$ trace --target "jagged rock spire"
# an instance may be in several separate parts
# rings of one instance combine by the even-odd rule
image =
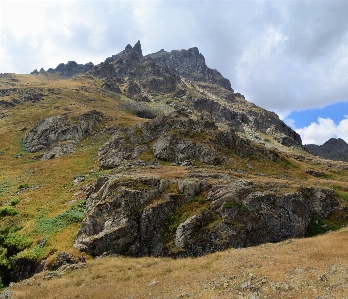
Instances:
[[[139,39],[135,45],[134,44],[133,50],[140,54],[142,57],[142,52],[140,40]]]

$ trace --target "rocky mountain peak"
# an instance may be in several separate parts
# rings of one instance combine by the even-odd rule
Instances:
[[[337,138],[330,138],[330,139],[326,141],[323,145],[324,146],[335,147],[335,148],[338,147],[348,147],[348,145],[343,139],[339,138],[335,139]]]
[[[136,44],[132,47],[129,43],[125,48],[125,52],[126,51],[132,50],[136,52],[141,56],[142,56],[142,52],[141,45],[140,41],[138,40]]]
[[[133,50],[135,51],[142,56],[142,52],[141,45],[140,41],[138,40],[136,44],[133,46]]]
[[[315,155],[323,157],[329,159],[348,162],[348,145],[343,139],[339,138],[331,138],[322,145],[308,144],[303,146],[308,150],[308,151]]]
[[[205,62],[205,58],[199,51],[197,47],[194,47],[187,50],[175,50],[168,52],[162,50],[156,53],[145,56],[151,58],[157,63],[163,65],[167,65],[173,67],[177,71],[184,77],[189,79],[193,81],[198,81],[207,82],[218,85],[230,91],[234,91],[231,87],[230,81],[222,76],[217,70],[208,68]]]

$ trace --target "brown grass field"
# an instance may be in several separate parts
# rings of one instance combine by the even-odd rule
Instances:
[[[87,258],[87,268],[70,271],[62,275],[58,275],[50,280],[48,271],[38,274],[32,278],[14,285],[10,288],[14,298],[30,299],[43,298],[98,298],[102,299],[121,298],[210,298],[348,298],[348,252],[347,248],[348,236],[348,229],[344,228],[339,231],[328,233],[318,237],[303,239],[292,239],[281,243],[260,245],[256,247],[241,249],[232,249],[198,258],[177,259],[148,257],[142,258],[108,257],[97,259]]]

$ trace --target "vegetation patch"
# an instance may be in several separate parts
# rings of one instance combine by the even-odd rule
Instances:
[[[246,209],[246,206],[241,203],[235,202],[236,201],[232,201],[224,203],[224,208],[229,208],[238,207],[241,211]]]
[[[174,239],[176,231],[181,222],[185,222],[188,217],[186,213],[178,214],[180,213],[176,212],[174,213],[170,213],[167,218],[164,225],[164,231],[163,236],[165,240],[166,243],[170,243]]]
[[[9,283],[8,278],[8,273],[11,268],[11,260],[20,252],[28,247],[32,245],[32,241],[30,238],[19,233],[21,227],[17,226],[7,226],[0,229],[0,289],[6,286],[5,285]]]
[[[315,191],[314,190],[313,188],[307,188],[301,187],[299,190],[299,191],[305,199],[308,199],[313,196]]]
[[[335,191],[337,196],[342,199],[346,201],[348,201],[348,190],[345,188],[341,188],[343,187],[336,185],[338,186],[333,186],[333,188]]]
[[[12,206],[2,206],[4,207],[0,207],[0,216],[3,217],[8,216],[12,216],[18,214],[18,211]]]
[[[25,190],[29,188],[29,185],[26,183],[22,184],[18,187],[18,190]]]
[[[10,198],[9,204],[10,206],[14,206],[18,204],[19,202],[19,198],[15,197],[11,199]]]
[[[68,226],[73,223],[77,223],[81,222],[84,216],[85,208],[85,201],[80,202],[80,203],[73,205],[66,211],[51,218],[47,218],[44,216],[39,217],[37,220],[35,229],[36,233],[41,234],[48,235],[59,232]]]
[[[328,219],[325,219],[320,217],[316,215],[311,216],[311,221],[307,229],[307,232],[306,237],[310,237],[325,233],[329,231],[332,231],[337,230],[342,227],[338,224],[333,222]]]

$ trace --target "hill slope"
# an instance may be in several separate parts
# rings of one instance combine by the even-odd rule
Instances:
[[[83,251],[94,256],[105,254],[118,254],[130,256],[173,256],[178,257],[197,256],[234,247],[242,247],[280,241],[288,238],[309,236],[337,229],[348,222],[347,213],[348,186],[345,178],[348,172],[347,163],[325,160],[311,155],[303,149],[300,136],[280,120],[277,115],[254,105],[232,89],[229,81],[205,65],[204,57],[195,49],[167,52],[163,51],[143,57],[139,41],[133,48],[129,44],[125,50],[97,65],[80,66],[73,62],[49,71],[34,72],[30,75],[2,74],[0,80],[0,132],[2,140],[0,147],[1,254],[0,273],[4,284],[26,278],[42,268],[53,270],[64,262],[73,262]]]

